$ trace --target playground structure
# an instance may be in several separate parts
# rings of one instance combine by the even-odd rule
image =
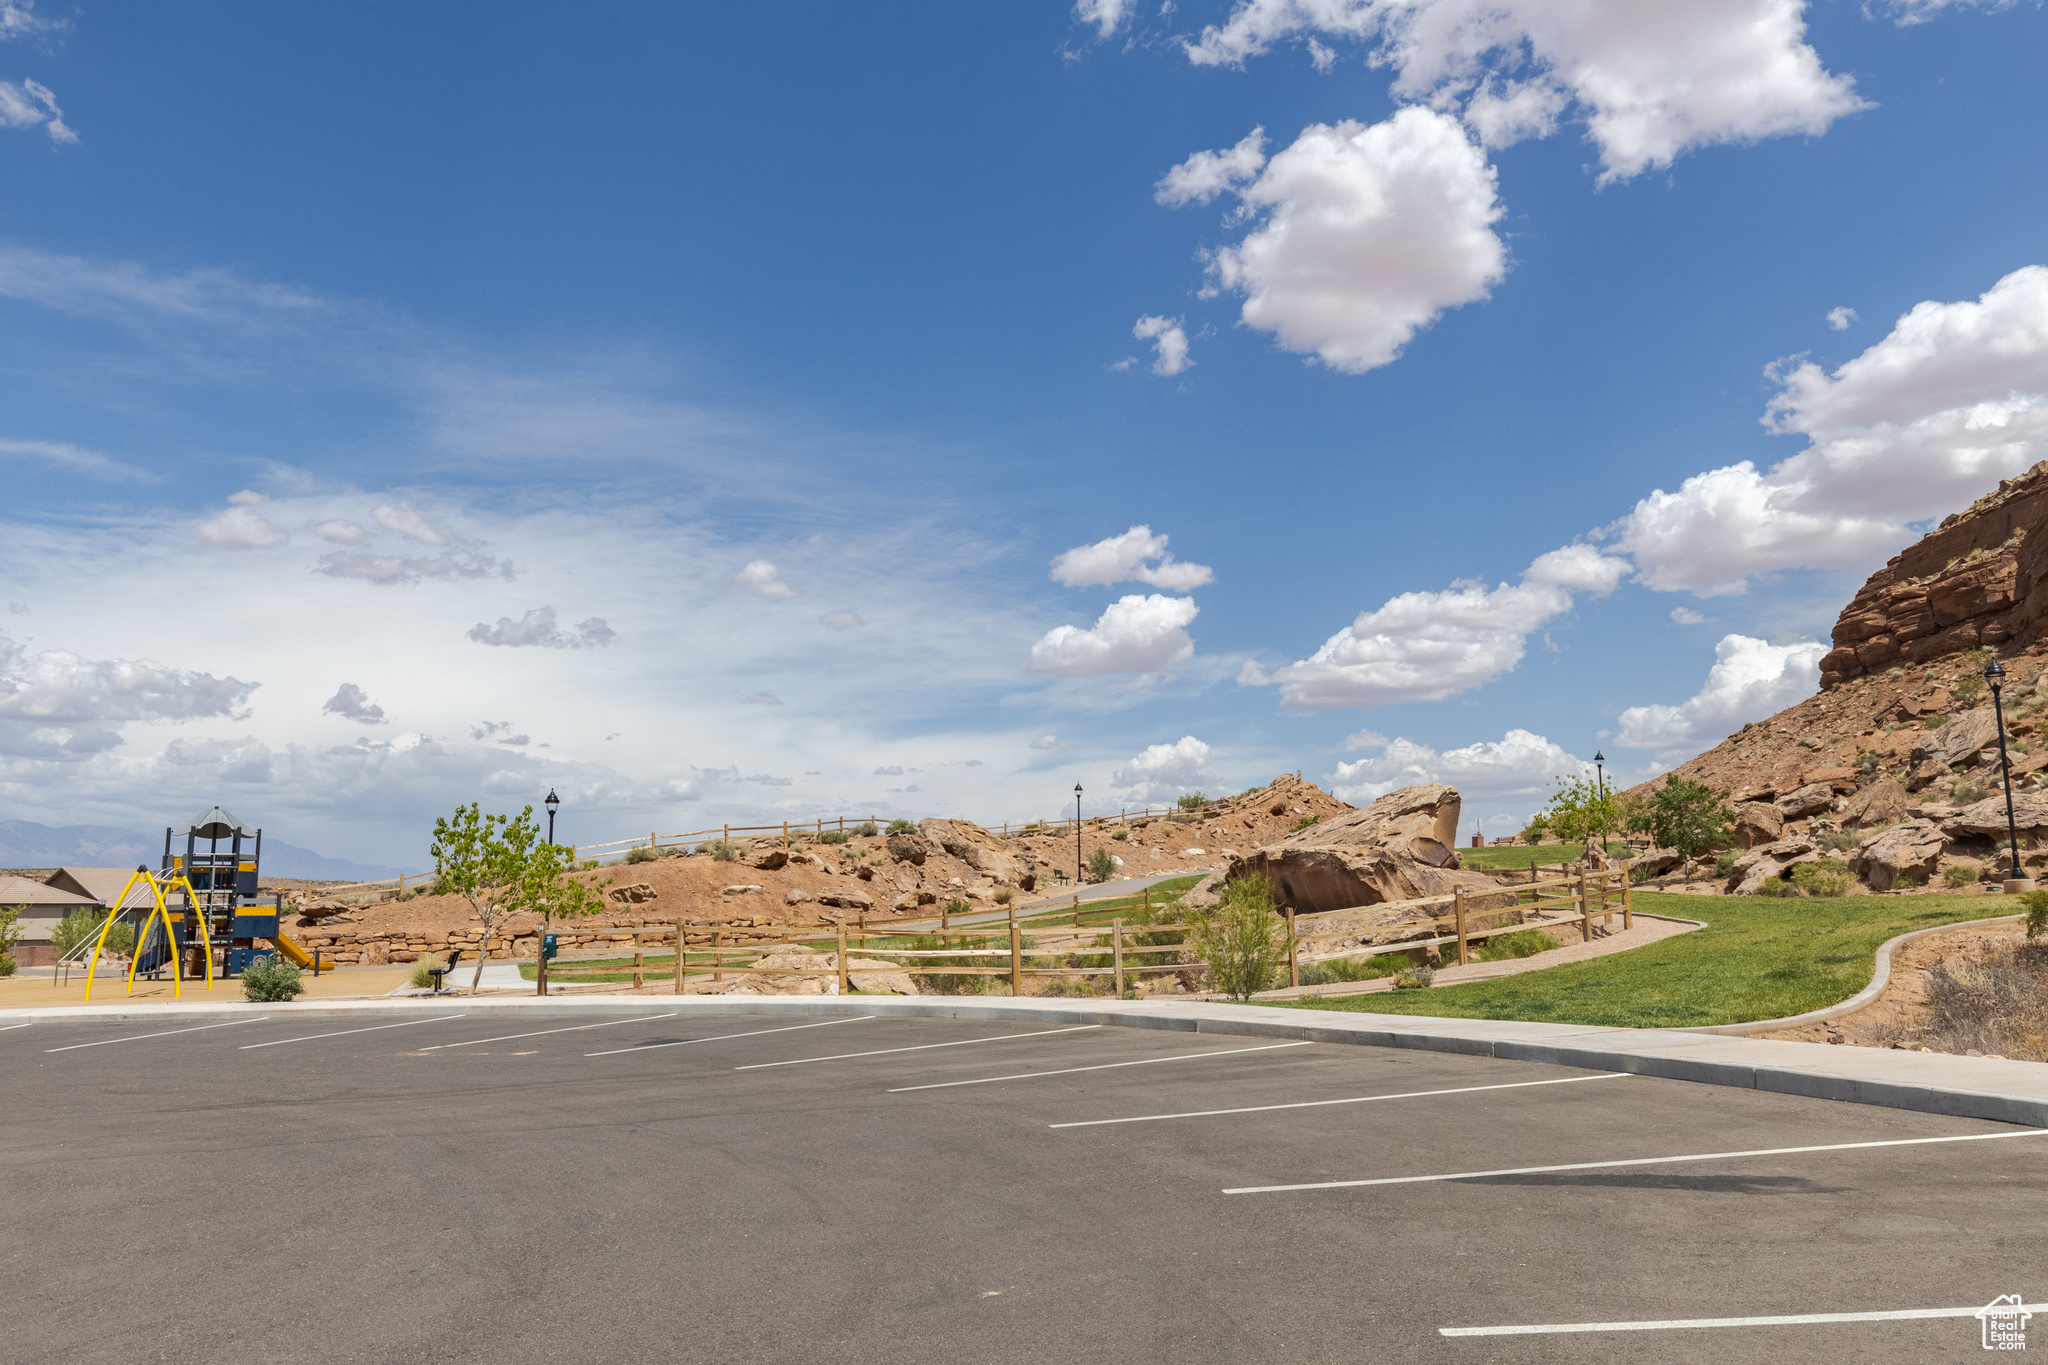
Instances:
[[[263,906],[260,888],[261,829],[249,829],[222,808],[215,806],[181,829],[167,828],[161,867],[156,874],[139,865],[94,938],[85,995],[88,1001],[107,935],[128,906],[130,892],[139,885],[148,892],[127,975],[129,992],[138,976],[170,970],[174,996],[181,996],[183,979],[203,975],[210,991],[216,976],[237,977],[249,966],[277,951],[299,966],[318,968],[317,961],[281,931],[282,893],[273,893],[270,906]],[[173,843],[181,835],[185,842],[181,853]]]

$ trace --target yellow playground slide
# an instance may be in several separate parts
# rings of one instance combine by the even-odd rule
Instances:
[[[279,933],[276,939],[277,948],[298,967],[310,968],[314,961],[313,957],[286,935]]]

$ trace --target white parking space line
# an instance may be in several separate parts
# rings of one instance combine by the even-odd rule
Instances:
[[[623,1049],[611,1050],[585,1054],[585,1057],[598,1057],[648,1051],[703,1042],[720,1041],[869,1020],[878,1016],[858,1016],[801,1025],[780,1027],[726,1035],[643,1044]]]
[[[1016,1034],[974,1038],[947,1042],[903,1047],[739,1066],[735,1070],[762,1069],[819,1062],[860,1058],[983,1043],[1004,1041],[1099,1029],[1103,1025],[1088,1025]]]
[[[885,1093],[897,1093],[1072,1074],[1081,1072],[1237,1055],[1247,1053],[1312,1045],[1309,1040],[1276,1044],[1101,1064],[1029,1073],[893,1088]]]
[[[1223,1189],[1224,1194],[1269,1193],[1479,1179],[1507,1176],[1754,1157],[2048,1136],[2048,1129],[2030,1129],[2013,1132],[1999,1132],[1695,1154],[1526,1167],[1484,1171]]]
[[[568,1027],[465,1041],[452,1044],[434,1045],[419,1051],[441,1050],[493,1042],[514,1040],[560,1033],[639,1023],[647,1023],[677,1017],[680,1011],[667,1014],[623,1019],[588,1025]]]
[[[1446,1337],[1495,1336],[1640,1331],[1898,1321],[1971,1317],[1986,1313],[1986,1307],[1980,1306],[1859,1312],[1713,1318],[1439,1328],[1439,1334]],[[2037,1303],[2024,1305],[2000,1305],[2000,1312],[2036,1314],[2048,1312],[2048,1306]]]
[[[248,1050],[368,1032],[469,1017],[464,1013],[347,1030],[318,1035],[312,1035],[241,1046],[239,1050]]]
[[[1380,1101],[1453,1095],[1610,1079],[1628,1078],[1631,1073],[1604,1073],[1595,1075],[1563,1077],[1543,1080],[1473,1086],[1417,1092],[1410,1092],[1199,1111],[1049,1124],[1049,1128],[1058,1129],[1204,1117],[1364,1103]]]
[[[94,1042],[69,1045],[45,1050],[51,1053],[90,1047],[137,1041],[196,1031],[233,1026],[249,1022],[262,1021],[258,1019],[239,1019],[216,1024],[101,1040]]]
[[[20,1028],[28,1027],[36,1021],[28,1021],[30,1022],[13,1025],[0,1026],[0,1031],[9,1031]]]

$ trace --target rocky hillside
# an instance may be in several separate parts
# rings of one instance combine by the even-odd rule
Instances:
[[[766,840],[735,846],[724,859],[707,850],[667,849],[651,860],[577,874],[588,880],[610,879],[611,912],[569,927],[563,942],[572,949],[599,943],[612,930],[677,922],[750,928],[848,919],[929,918],[937,905],[957,898],[976,910],[991,910],[1002,892],[1022,906],[1069,888],[1075,867],[1076,840],[1070,824],[1003,838],[966,820],[927,819],[912,833],[857,835],[842,843]],[[1306,820],[1351,811],[1351,806],[1289,773],[1265,786],[1173,816],[1088,821],[1080,834],[1080,857],[1107,849],[1124,878],[1210,871],[1255,846],[1280,839]],[[480,930],[466,903],[457,897],[422,895],[361,906],[307,899],[292,933],[300,943],[339,963],[411,961],[423,952],[459,949],[473,963]],[[535,956],[539,923],[525,916],[515,918],[494,946],[493,956]]]
[[[1867,889],[1886,890],[1976,876],[1994,880],[2004,867],[1993,855],[2005,825],[1993,710],[1981,673],[1993,656],[2006,668],[2005,713],[2016,791],[2032,794],[2048,782],[2048,741],[2043,738],[2048,635],[2048,586],[2034,591],[2048,565],[2048,463],[2042,464],[1947,520],[1872,576],[1838,619],[1817,695],[1736,733],[1675,771],[1729,792],[1740,819],[1738,838],[1747,851],[1727,889],[1750,892],[1767,879],[1789,877],[1797,863],[1844,860]],[[2048,868],[2048,797],[2020,802],[2020,831],[2029,871]]]

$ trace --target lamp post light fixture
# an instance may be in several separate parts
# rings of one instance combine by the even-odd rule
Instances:
[[[544,803],[548,817],[548,830],[547,841],[551,847],[554,843],[554,824],[556,813],[561,803],[559,798],[551,787]]]
[[[1083,881],[1083,866],[1081,850],[1081,799],[1083,790],[1082,785],[1077,782],[1074,791],[1076,799],[1076,883],[1078,887]]]
[[[2003,889],[2010,891],[2023,891],[2033,889],[2024,877],[2018,845],[2010,769],[2002,712],[2002,685],[2006,673],[1995,656],[1985,667],[1983,674],[1993,694],[1998,736],[2001,768],[2008,818],[2009,843],[2011,859],[2010,878]]]

